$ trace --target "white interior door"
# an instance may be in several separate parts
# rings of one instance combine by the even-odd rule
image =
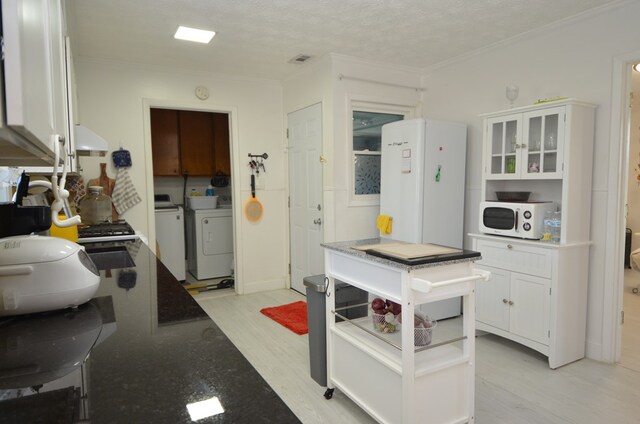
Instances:
[[[321,102],[288,115],[289,167],[290,245],[291,288],[305,294],[303,278],[312,275],[321,274],[324,269],[324,262],[323,251],[320,245],[323,240],[322,169],[320,160],[322,141],[322,115]]]

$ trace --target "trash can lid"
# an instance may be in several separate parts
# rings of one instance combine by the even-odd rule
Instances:
[[[308,276],[303,278],[303,282],[304,286],[310,289],[314,290],[318,292],[325,292],[325,284],[324,280],[325,278],[325,274],[320,274],[318,275]]]

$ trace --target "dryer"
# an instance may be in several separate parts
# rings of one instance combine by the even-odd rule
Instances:
[[[187,245],[188,271],[198,280],[210,279],[232,275],[233,257],[233,233],[232,212],[231,208],[219,208],[217,209],[200,209],[187,211],[187,227],[188,241]]]

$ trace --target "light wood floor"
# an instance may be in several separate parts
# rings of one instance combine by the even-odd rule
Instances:
[[[535,424],[574,423],[579,424],[622,423],[640,423],[640,373],[625,367],[600,363],[587,359],[553,370],[549,369],[545,357],[531,350],[493,335],[485,335],[477,338],[476,351],[476,424]],[[222,297],[216,294],[205,293],[195,296],[197,301],[299,418],[304,423],[374,423],[372,419],[337,389],[331,401],[323,398],[324,389],[309,377],[308,337],[297,335],[264,316],[259,311],[262,307],[279,305],[303,299],[301,295],[289,289],[238,296],[234,294]]]

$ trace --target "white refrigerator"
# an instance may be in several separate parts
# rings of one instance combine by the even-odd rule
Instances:
[[[392,233],[380,237],[414,243],[432,243],[462,249],[463,235],[466,147],[466,124],[420,119],[412,119],[385,124],[382,129],[380,214],[390,216],[392,220]],[[461,305],[459,297],[443,301],[422,305],[421,309],[433,319],[441,319],[461,315]]]

